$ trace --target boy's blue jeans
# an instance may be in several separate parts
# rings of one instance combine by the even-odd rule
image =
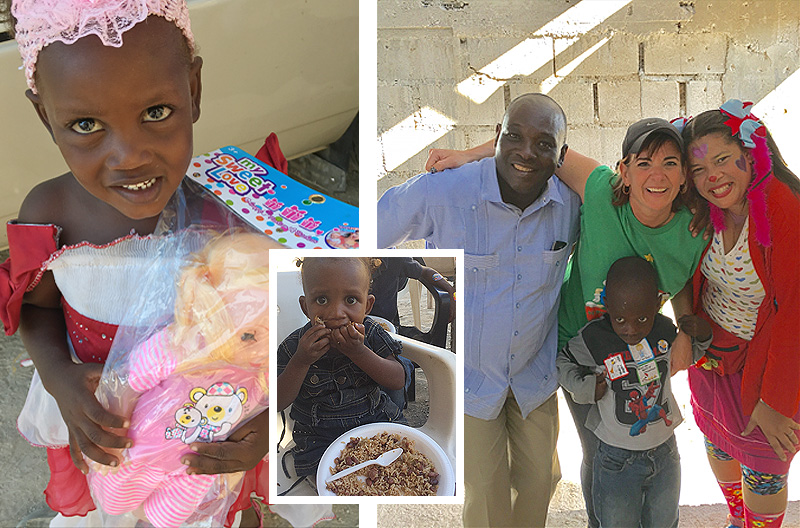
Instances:
[[[601,528],[676,528],[678,524],[678,503],[680,491],[680,459],[674,435],[658,447],[644,451],[635,451],[614,447],[599,441],[594,461],[592,490],[595,513],[600,521]]]

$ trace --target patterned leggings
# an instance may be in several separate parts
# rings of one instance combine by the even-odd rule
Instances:
[[[774,495],[779,493],[786,488],[788,474],[773,474],[756,471],[742,464],[741,467],[744,485],[752,492],[759,495]],[[729,461],[734,460],[734,458],[711,442],[707,437],[704,437],[705,447],[709,456],[721,461]]]

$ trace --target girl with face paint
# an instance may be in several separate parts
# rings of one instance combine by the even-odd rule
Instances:
[[[709,219],[715,233],[694,276],[694,311],[713,325],[714,341],[705,356],[688,370],[695,420],[705,435],[709,461],[730,508],[729,522],[734,526],[780,527],[787,502],[786,478],[792,458],[797,450],[800,423],[800,368],[798,310],[800,306],[800,262],[795,255],[800,244],[800,181],[786,166],[769,132],[750,111],[752,104],[730,99],[718,110],[707,111],[689,120],[682,133],[687,149],[690,187],[689,196],[695,200],[698,219]]]

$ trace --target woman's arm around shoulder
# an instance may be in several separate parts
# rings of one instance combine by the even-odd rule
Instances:
[[[494,140],[490,140],[486,142],[470,149],[463,150],[441,149],[430,149],[428,158],[425,165],[425,170],[429,172],[439,172],[446,169],[457,168],[467,163],[480,160],[494,155]]]
[[[584,195],[586,183],[591,174],[600,164],[598,161],[583,155],[572,149],[568,149],[563,162],[561,166],[557,168],[555,172],[557,177],[563,181],[567,186],[580,196],[582,203],[584,200]]]

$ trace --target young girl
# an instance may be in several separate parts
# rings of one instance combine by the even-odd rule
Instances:
[[[299,298],[301,309],[310,320],[305,326],[295,331],[280,344],[278,351],[277,406],[280,411],[292,404],[290,416],[294,421],[293,437],[296,444],[293,453],[297,476],[313,475],[325,450],[338,436],[355,427],[372,422],[405,422],[401,411],[378,385],[394,390],[404,388],[405,372],[397,357],[401,351],[401,345],[392,339],[381,326],[365,316],[372,307],[375,298],[369,294],[373,259],[352,257],[307,257],[300,262],[304,295]]]
[[[705,435],[709,462],[730,507],[730,523],[734,526],[780,527],[787,503],[787,475],[792,457],[797,450],[800,415],[800,369],[798,312],[800,295],[800,265],[796,256],[800,241],[800,181],[787,167],[767,130],[750,111],[752,104],[730,99],[718,110],[707,111],[691,119],[682,132],[687,147],[692,191],[699,199],[697,215],[710,220],[715,232],[694,276],[695,312],[712,323],[715,338],[707,354],[688,373],[696,422]]]
[[[84,456],[112,467],[120,461],[105,450],[123,448],[132,444],[124,432],[128,421],[103,409],[93,394],[118,323],[138,292],[137,268],[147,261],[159,215],[180,185],[192,155],[192,127],[200,112],[202,58],[196,56],[185,0],[86,1],[78,0],[2,0],[7,14],[10,6],[29,90],[25,93],[68,164],[71,172],[36,186],[24,200],[17,220],[8,224],[11,259],[2,267],[3,321],[8,335],[19,327],[42,384],[56,402],[62,418],[62,448],[47,449],[51,478],[45,493],[49,506],[64,516],[83,516],[95,508],[86,484]],[[191,475],[247,471],[242,492],[228,515],[229,524],[237,511],[248,509],[242,525],[258,523],[250,502],[251,490],[266,498],[267,415],[266,411],[233,434],[225,443],[196,443],[182,461]],[[32,392],[26,405],[33,415],[42,401]]]

